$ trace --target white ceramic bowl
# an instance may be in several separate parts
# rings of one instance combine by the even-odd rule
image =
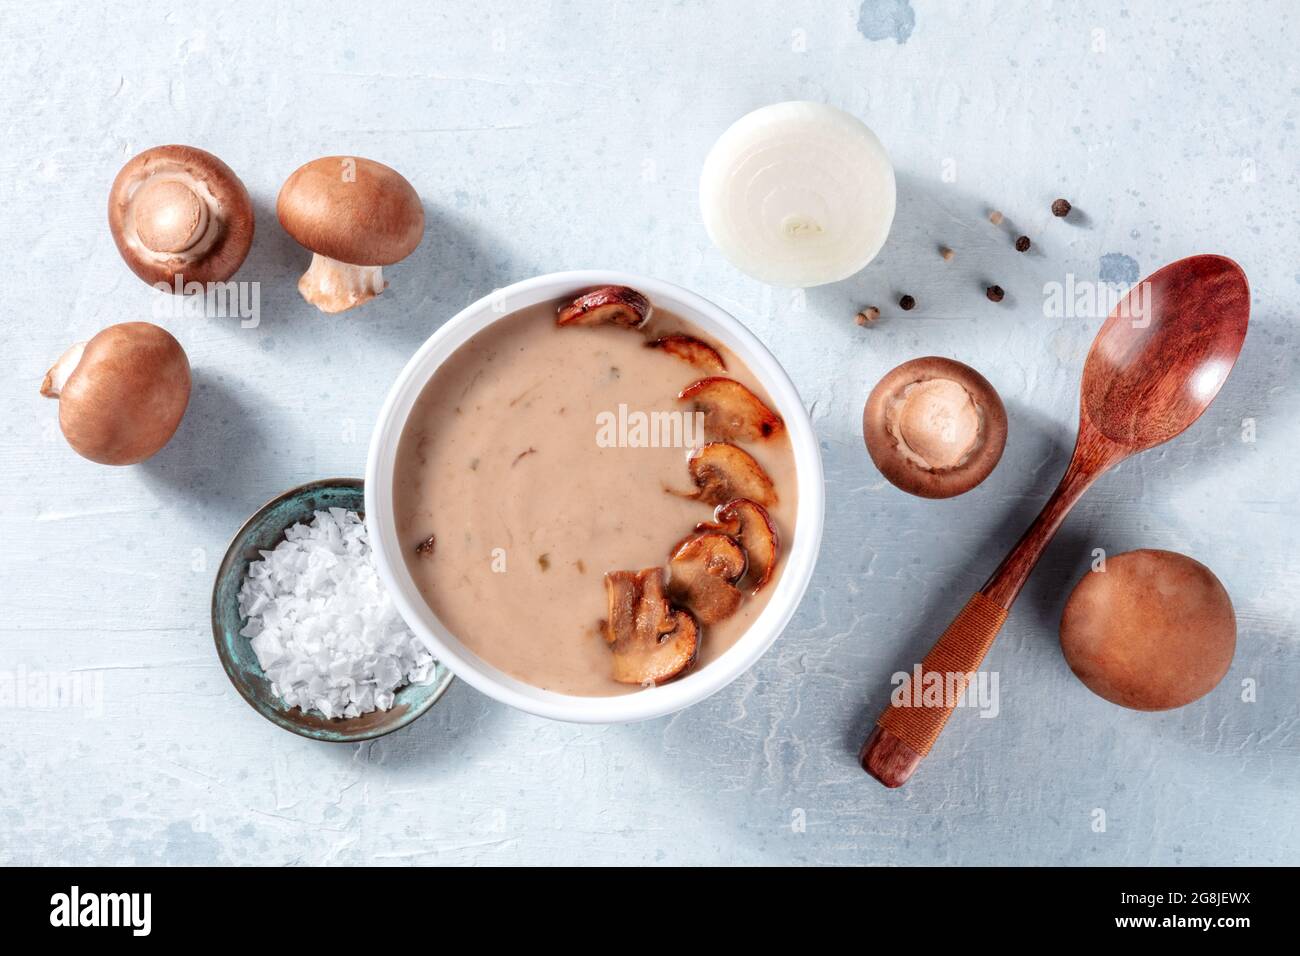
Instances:
[[[575,271],[545,275],[511,285],[473,303],[435,332],[406,364],[386,398],[373,433],[365,480],[366,521],[379,572],[407,624],[456,675],[487,695],[522,710],[548,718],[587,723],[620,723],[660,717],[698,702],[730,683],[758,660],[788,624],[809,584],[819,548],[823,525],[823,478],[820,454],[812,425],[792,382],[770,352],[735,318],[696,294],[669,283],[637,275],[600,271]],[[717,660],[663,686],[612,697],[573,696],[540,689],[513,678],[467,649],[425,603],[404,562],[396,532],[392,490],[395,458],[403,428],[416,399],[439,366],[471,337],[500,317],[542,302],[572,297],[587,288],[610,284],[628,285],[646,294],[656,306],[677,314],[732,350],[763,384],[787,426],[797,470],[798,502],[795,533],[785,555],[785,568],[765,609],[745,634]]]

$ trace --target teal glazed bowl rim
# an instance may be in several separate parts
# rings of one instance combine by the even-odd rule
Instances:
[[[238,633],[244,624],[238,609],[238,591],[251,562],[260,558],[259,550],[271,550],[283,537],[284,531],[299,521],[310,520],[314,511],[337,506],[364,516],[364,481],[357,478],[327,478],[300,485],[274,497],[251,515],[234,534],[217,571],[213,589],[211,613],[215,646],[224,670],[237,692],[255,711],[280,728],[311,739],[335,743],[352,743],[377,738],[405,727],[427,712],[441,697],[454,679],[450,670],[439,660],[432,680],[426,685],[407,685],[396,692],[394,706],[387,711],[377,711],[354,718],[328,718],[296,708],[286,711],[259,665],[249,640]]]

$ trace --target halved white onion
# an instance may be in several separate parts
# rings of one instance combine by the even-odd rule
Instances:
[[[742,271],[770,285],[808,287],[841,280],[855,274],[874,258],[886,240],[894,216],[896,195],[894,171],[884,147],[872,131],[856,117],[825,104],[797,101],[761,107],[738,120],[720,137],[706,158],[701,178],[700,198],[704,224],[713,243]]]

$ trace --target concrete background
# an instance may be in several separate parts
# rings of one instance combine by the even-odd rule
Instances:
[[[2,296],[0,672],[82,681],[83,699],[63,707],[7,696],[0,759],[0,861],[11,863],[1233,863],[1300,863],[1297,616],[1297,305],[1300,301],[1298,14],[1291,3],[980,3],[953,6],[925,0],[637,4],[596,2],[296,5],[232,0],[208,10],[154,0],[105,8],[71,1],[0,5],[0,241],[9,269]],[[460,685],[410,731],[356,748],[312,744],[271,727],[235,696],[214,656],[207,612],[213,573],[230,534],[265,499],[305,479],[362,472],[371,422],[399,366],[446,317],[493,288],[543,271],[603,266],[651,273],[701,291],[743,319],[785,363],[813,413],[824,448],[829,521],[816,578],[792,626],[754,670],[708,701],[672,718],[628,727],[571,727],[518,714]],[[1025,593],[987,664],[1002,676],[998,719],[959,713],[922,771],[902,792],[886,792],[858,770],[853,753],[897,670],[915,661],[1019,534],[1062,472],[1075,428],[1080,362],[1101,318],[1045,316],[1044,283],[1133,278],[1181,255],[1213,251],[1237,258],[1253,283],[1252,328],[1238,367],[1212,410],[1183,439],[1123,465],[1082,502]],[[261,325],[202,318],[163,321],[187,347],[197,381],[190,411],[173,443],[145,466],[108,470],[69,451],[36,385],[63,347],[114,322],[149,318],[157,296],[121,263],[105,224],[106,191],[120,164],[143,148],[172,141],[214,150],[239,172],[258,204],[258,238],[239,278],[261,283]],[[864,117],[890,149],[900,177],[897,223],[882,256],[856,278],[797,297],[741,276],[709,245],[695,190],[704,152],[730,122],[755,106],[795,97],[828,101]],[[1207,699],[1170,714],[1129,713],[1092,696],[1071,676],[1056,646],[1059,610],[1097,547],[1113,553],[1136,546],[1174,548],[1208,563],[1234,596],[1241,632],[1231,673]],[[323,318],[298,298],[294,283],[309,257],[280,230],[272,211],[278,186],[299,163],[330,152],[373,156],[403,171],[424,196],[428,236],[379,301],[347,318]],[[1007,401],[1011,431],[1003,463],[979,490],[943,503],[910,498],[883,482],[861,447],[860,410],[871,385],[900,360],[937,352],[983,370]],[[853,314],[873,302],[887,313],[874,329],[857,328]],[[1061,194],[1081,211],[1062,223],[1047,208]],[[1033,237],[1032,254],[1013,252],[1009,227]],[[1000,307],[982,297],[990,280],[1009,291]],[[890,304],[904,291],[920,302],[906,317]],[[1000,231],[984,218],[993,205],[1010,220]]]

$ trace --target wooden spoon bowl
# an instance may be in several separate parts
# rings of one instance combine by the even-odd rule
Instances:
[[[1247,330],[1250,300],[1247,278],[1236,262],[1218,255],[1199,255],[1173,262],[1134,286],[1102,325],[1086,358],[1082,376],[1079,432],[1072,458],[1061,481],[1039,515],[982,588],[972,598],[922,661],[922,681],[937,680],[957,692],[945,696],[941,705],[907,704],[923,697],[907,686],[895,697],[906,704],[888,707],[859,751],[863,768],[887,787],[896,787],[907,781],[940,734],[970,677],[979,667],[1022,587],[1071,508],[1098,477],[1125,458],[1173,439],[1199,418],[1221,389],[1240,352]]]
[[[1208,407],[1228,377],[1244,342],[1249,314],[1249,291],[1246,277],[1235,261],[1219,256],[1203,255],[1182,259],[1159,270],[1133,288],[1099,330],[1084,365],[1081,389],[1081,430],[1088,425],[1132,454],[1168,441],[1189,427]]]

